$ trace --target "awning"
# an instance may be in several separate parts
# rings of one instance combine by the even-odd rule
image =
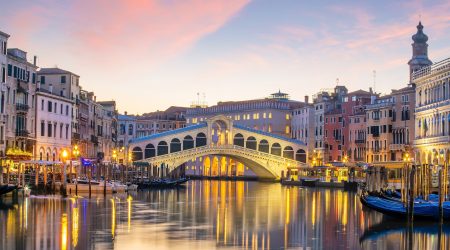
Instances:
[[[62,162],[60,161],[52,161],[36,160],[28,160],[24,161],[20,161],[19,163],[28,164],[32,164],[45,165],[49,165],[62,164]]]

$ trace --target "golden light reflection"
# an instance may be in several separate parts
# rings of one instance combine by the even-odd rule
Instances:
[[[313,227],[315,225],[316,215],[316,194],[314,193],[312,197],[312,204],[311,219],[311,223]]]
[[[74,206],[72,209],[72,246],[75,247],[78,245],[79,226],[79,211],[78,204],[76,199],[71,200],[74,202]]]
[[[114,198],[111,198],[111,203],[112,207],[111,212],[112,213],[111,216],[111,231],[112,236],[113,240],[115,236],[116,218],[116,206]]]
[[[67,239],[68,235],[67,222],[67,214],[65,213],[63,213],[61,219],[61,248],[62,250],[66,250],[67,248]]]
[[[128,232],[130,232],[131,224],[131,220],[132,204],[132,200],[133,200],[132,196],[128,196],[127,200],[128,206],[128,225],[127,223],[128,227]]]

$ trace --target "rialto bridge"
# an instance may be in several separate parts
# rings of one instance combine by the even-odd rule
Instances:
[[[223,173],[230,173],[230,161],[238,162],[253,171],[259,178],[272,179],[278,179],[286,174],[288,169],[307,166],[307,147],[303,142],[274,134],[257,130],[233,123],[231,119],[224,116],[217,116],[209,119],[205,122],[183,128],[131,140],[129,148],[132,153],[132,158],[135,164],[147,165],[157,169],[163,168],[170,171],[188,162],[203,167],[205,175],[214,176],[219,176]],[[212,168],[215,162],[216,168]]]

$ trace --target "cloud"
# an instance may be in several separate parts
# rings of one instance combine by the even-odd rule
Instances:
[[[210,0],[206,1],[194,0],[173,1],[141,0],[118,1],[101,0],[97,1],[76,1],[73,7],[73,14],[71,18],[71,28],[73,36],[80,40],[76,43],[79,48],[89,47],[94,59],[106,57],[115,60],[119,60],[129,58],[136,62],[156,63],[175,56],[189,48],[197,41],[206,35],[218,30],[243,8],[250,0],[237,0],[233,1],[221,0]]]

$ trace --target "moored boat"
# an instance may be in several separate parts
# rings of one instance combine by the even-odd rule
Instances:
[[[365,194],[360,196],[361,203],[368,207],[384,214],[396,217],[406,217],[408,213],[406,206],[402,202],[391,199],[384,198]],[[420,200],[416,199],[414,202],[413,214],[415,218],[430,219],[439,219],[439,212],[438,203],[436,202]],[[444,220],[450,219],[450,202],[443,202],[443,216]]]

